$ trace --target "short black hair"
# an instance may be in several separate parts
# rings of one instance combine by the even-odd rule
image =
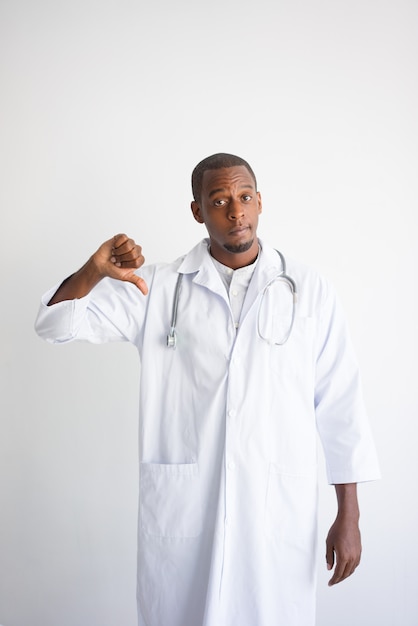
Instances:
[[[192,189],[194,200],[200,203],[201,196],[203,176],[206,170],[213,170],[238,166],[244,166],[248,171],[254,180],[256,189],[257,189],[257,182],[256,177],[250,165],[245,160],[238,156],[226,153],[217,153],[204,159],[196,165],[192,173]]]

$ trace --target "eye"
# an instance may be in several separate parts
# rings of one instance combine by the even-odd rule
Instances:
[[[244,202],[248,202],[251,201],[252,197],[251,195],[247,194],[245,194],[242,198]]]
[[[214,206],[219,207],[223,206],[226,202],[226,201],[222,199],[218,199],[214,201]]]

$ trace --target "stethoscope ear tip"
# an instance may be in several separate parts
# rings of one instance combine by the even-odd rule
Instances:
[[[175,348],[176,346],[176,336],[174,332],[173,332],[167,335],[167,347],[171,348]]]

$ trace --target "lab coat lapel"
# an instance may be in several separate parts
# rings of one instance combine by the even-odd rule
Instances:
[[[240,318],[241,321],[240,326],[251,308],[255,303],[259,295],[270,281],[278,275],[283,270],[281,260],[276,250],[264,244],[260,241],[261,252],[253,275],[248,288]]]
[[[201,285],[220,296],[226,302],[229,308],[229,301],[225,288],[208,252],[208,239],[204,239],[195,246],[183,259],[178,269],[178,273],[189,274],[195,273],[193,282]],[[241,315],[242,321],[256,301],[258,296],[269,282],[283,270],[280,258],[276,250],[265,244],[260,241],[261,252],[252,278],[249,285],[245,299]]]
[[[195,283],[203,286],[219,296],[229,305],[228,297],[224,286],[218,272],[215,267],[208,251],[209,239],[204,239],[191,250],[184,258],[178,269],[178,273],[189,274],[195,274],[192,280]]]

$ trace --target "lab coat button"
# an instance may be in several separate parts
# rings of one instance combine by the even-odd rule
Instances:
[[[236,411],[232,409],[228,411],[228,416],[232,418],[235,417],[236,413]]]
[[[235,463],[233,461],[229,461],[227,466],[230,471],[233,471],[235,468]]]

